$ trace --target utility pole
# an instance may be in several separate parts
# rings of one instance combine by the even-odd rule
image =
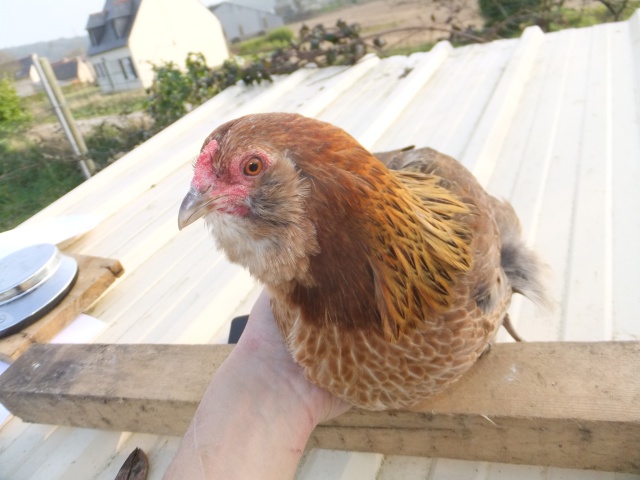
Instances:
[[[69,142],[74,153],[79,159],[79,165],[83,174],[86,179],[90,178],[95,169],[95,163],[90,159],[82,158],[88,151],[82,135],[76,125],[74,119],[63,94],[58,84],[48,59],[44,58],[39,58],[37,54],[32,54],[32,61],[41,80],[45,91],[61,126]]]

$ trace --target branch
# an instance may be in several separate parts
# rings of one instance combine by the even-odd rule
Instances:
[[[409,27],[386,30],[378,33],[362,37],[363,40],[368,40],[374,38],[383,36],[392,33],[407,31],[440,31],[448,33],[451,35],[458,35],[478,43],[486,43],[488,40],[482,37],[478,36],[462,31],[446,27],[428,26],[421,26],[419,27]]]

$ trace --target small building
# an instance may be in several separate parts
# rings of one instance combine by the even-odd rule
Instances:
[[[75,57],[73,58],[68,58],[52,63],[51,66],[60,86],[65,86],[71,84],[84,84],[93,83],[95,80],[95,72],[92,64],[82,57]]]
[[[106,0],[103,11],[90,15],[86,26],[91,44],[87,53],[96,73],[96,79],[103,92],[109,92],[150,87],[153,81],[153,66],[168,62],[183,65],[189,52],[203,53],[209,66],[218,66],[229,56],[220,21],[197,0],[184,0],[177,2],[170,0]]]
[[[41,81],[31,56],[27,56],[11,62],[0,65],[0,76],[5,75],[13,79],[15,88],[18,95],[22,97],[33,95],[42,89]],[[92,64],[82,57],[76,57],[72,58],[66,58],[51,64],[55,76],[60,86],[82,83],[83,84],[91,83],[95,81],[95,75]]]
[[[262,34],[274,28],[284,25],[283,18],[271,11],[263,10],[237,3],[228,1],[225,1],[209,6],[209,8],[219,20],[221,24],[227,40],[232,43]]]
[[[40,80],[37,72],[33,64],[31,55],[22,58],[5,63],[0,66],[0,77],[5,76],[13,80],[15,89],[17,94],[22,97],[30,96],[38,92],[36,86]]]

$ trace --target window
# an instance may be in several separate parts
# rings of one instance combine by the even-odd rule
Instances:
[[[119,63],[123,76],[126,80],[131,79],[136,79],[138,76],[130,57],[125,58],[121,59],[120,58]]]
[[[96,26],[98,27],[90,28],[89,31],[89,35],[91,44],[94,46],[98,45],[102,39],[103,36],[105,31],[105,27],[103,26]]]
[[[125,16],[113,19],[112,23],[115,34],[117,38],[121,38],[125,37],[127,27],[129,19],[130,18]]]
[[[95,63],[93,64],[96,75],[99,78],[103,77],[104,75],[102,68],[103,68],[101,64]]]

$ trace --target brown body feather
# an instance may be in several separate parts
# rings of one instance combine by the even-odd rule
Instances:
[[[250,214],[240,218],[211,213],[206,216],[218,243],[233,261],[243,264],[269,287],[275,318],[294,357],[311,381],[357,405],[368,409],[405,408],[444,389],[472,365],[492,341],[507,311],[513,288],[502,264],[502,232],[519,232],[519,225],[511,207],[489,196],[466,169],[456,161],[427,148],[380,155],[389,169],[342,130],[327,124],[288,113],[247,116],[219,127],[205,142],[205,146],[214,140],[221,150],[210,160],[214,171],[223,169],[225,164],[254,154],[269,158],[269,170],[258,180],[247,198]],[[536,266],[532,266],[531,291],[540,291]],[[510,240],[517,252],[525,248],[517,234]]]

